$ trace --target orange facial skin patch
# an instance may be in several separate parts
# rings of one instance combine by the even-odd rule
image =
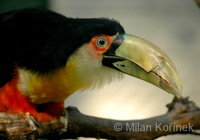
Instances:
[[[89,46],[92,51],[93,49],[93,52],[97,55],[101,55],[108,50],[114,39],[114,37],[106,35],[98,35],[100,36],[96,36],[92,38],[88,45]],[[102,39],[101,38],[105,40],[106,41],[105,44],[106,42],[105,46],[102,47],[98,45],[98,39]]]

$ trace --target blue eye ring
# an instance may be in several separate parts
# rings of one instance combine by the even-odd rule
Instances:
[[[103,37],[99,37],[96,42],[96,45],[100,48],[105,48],[106,47],[108,43],[107,39]]]

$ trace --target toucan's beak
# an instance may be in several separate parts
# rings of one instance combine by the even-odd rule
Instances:
[[[135,36],[127,34],[122,34],[124,35],[118,35],[118,36],[113,42],[111,46],[108,50],[108,51],[104,53],[102,64],[106,66],[114,68],[122,72],[146,81],[155,85],[169,93],[170,93],[180,98],[181,97],[182,89],[182,84],[179,76],[173,63],[165,53],[163,52],[157,47],[151,43],[145,40]]]

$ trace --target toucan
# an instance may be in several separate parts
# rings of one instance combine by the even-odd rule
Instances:
[[[76,91],[84,90],[97,87],[98,88],[114,80],[123,77],[123,73],[139,78],[152,84],[177,97],[181,97],[182,87],[181,81],[174,64],[166,54],[153,44],[141,38],[127,33],[119,22],[113,19],[107,18],[77,18],[67,17],[47,9],[43,8],[34,7],[32,8],[19,9],[0,14],[0,112],[25,115],[27,112],[31,115],[38,121],[49,121],[58,118],[62,113],[64,109],[64,100]]]

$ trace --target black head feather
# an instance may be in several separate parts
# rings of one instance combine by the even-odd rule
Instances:
[[[123,34],[124,30],[123,28],[117,21],[105,18],[96,18],[80,19],[68,18],[64,16],[43,8],[31,8],[27,9],[17,10],[1,14],[0,15],[0,86],[2,86],[13,77],[12,76],[15,67],[21,67],[30,70],[39,74],[44,74],[51,73],[62,67],[66,65],[67,60],[72,53],[79,47],[83,44],[89,42],[93,36],[104,34],[108,35]]]

